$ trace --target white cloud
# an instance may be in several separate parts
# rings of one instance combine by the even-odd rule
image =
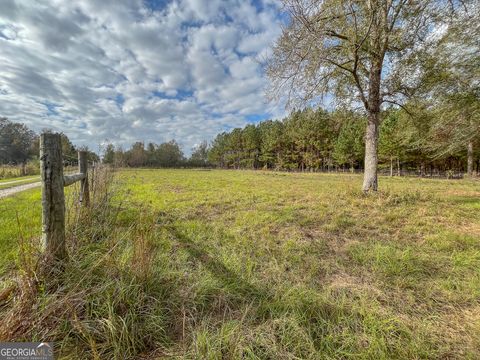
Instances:
[[[233,77],[237,79],[244,79],[256,77],[259,73],[259,65],[255,60],[250,57],[245,57],[236,61],[230,65],[230,72]]]
[[[0,7],[0,115],[24,123],[38,131],[47,128],[65,132],[77,144],[85,144],[95,149],[106,138],[115,143],[127,146],[134,141],[161,142],[176,138],[187,152],[193,145],[205,139],[209,140],[225,128],[245,125],[247,117],[263,113],[281,114],[281,109],[265,105],[263,97],[264,80],[257,58],[266,51],[279,32],[280,27],[276,14],[276,2],[265,0],[257,7],[251,2],[239,0],[192,0],[160,1],[158,6],[147,7],[142,0],[86,0],[78,2],[63,0],[14,1],[2,0]]]

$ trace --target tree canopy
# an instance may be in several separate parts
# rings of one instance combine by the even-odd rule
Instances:
[[[211,165],[223,168],[264,169],[296,171],[359,171],[364,169],[364,161],[365,141],[363,135],[365,124],[368,120],[362,112],[340,109],[328,112],[320,108],[315,109],[307,108],[300,111],[294,111],[283,120],[269,120],[261,122],[255,126],[251,125],[218,134],[209,148],[208,158]],[[444,176],[449,172],[461,172],[465,170],[466,162],[465,148],[459,147],[455,150],[439,154],[432,150],[438,140],[431,135],[436,125],[438,109],[425,107],[414,103],[407,103],[408,107],[416,114],[408,113],[402,109],[388,109],[381,114],[384,119],[380,127],[379,158],[380,170],[393,175],[410,174]],[[476,133],[474,139],[478,142],[480,134]],[[252,151],[251,143],[255,143],[255,150]],[[475,165],[478,170],[479,164],[478,159]],[[478,148],[474,154],[478,155]]]
[[[37,159],[39,155],[39,136],[24,124],[11,121],[4,117],[0,117],[0,164],[8,164],[15,165],[25,163],[30,160]],[[65,133],[61,133],[62,154],[66,165],[77,163],[78,156],[77,154],[78,150],[83,150],[88,151],[88,158],[92,161],[99,161],[98,155],[86,148],[81,148],[74,145]],[[43,131],[51,131],[47,129]]]
[[[268,60],[266,70],[272,85],[269,91],[274,99],[286,98],[287,105],[296,104],[303,105],[311,101],[317,101],[328,95],[333,95],[337,102],[352,105],[361,104],[367,116],[365,135],[365,166],[363,191],[377,190],[378,139],[382,105],[388,103],[402,106],[422,84],[418,75],[427,49],[437,46],[436,33],[447,23],[454,12],[462,9],[461,4],[454,1],[426,0],[282,0],[289,20],[273,48],[272,55]]]
[[[37,140],[37,135],[24,124],[11,122],[6,118],[0,118],[0,164],[17,164],[26,162],[30,158],[39,152],[35,153],[35,144]]]

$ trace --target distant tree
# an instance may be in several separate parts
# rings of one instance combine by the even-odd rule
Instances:
[[[26,162],[31,157],[39,153],[35,153],[35,143],[37,135],[24,124],[11,122],[6,118],[0,118],[0,163],[6,164],[7,163],[11,163],[16,164]]]
[[[78,159],[78,151],[66,134],[62,132],[60,135],[61,137],[62,153],[64,160],[68,163],[76,162]]]
[[[190,166],[197,167],[204,167],[208,165],[208,157],[209,149],[207,141],[203,141],[192,149],[192,153],[190,158],[189,161]]]
[[[301,111],[292,111],[284,120],[266,120],[255,126],[251,125],[218,134],[208,150],[208,159],[212,165],[225,168],[263,168],[267,169],[305,171],[329,170],[336,168],[362,169],[363,165],[365,147],[363,134],[367,118],[360,112],[340,108],[331,112],[320,109],[313,110],[308,108]],[[442,112],[448,113],[448,109],[444,109],[442,103],[433,108],[428,101],[413,100],[405,104],[409,111],[399,108],[393,108],[383,111],[382,115],[384,119],[379,130],[381,134],[379,145],[379,163],[389,165],[391,174],[395,165],[399,176],[401,167],[408,171],[417,171],[419,175],[426,175],[429,168],[431,176],[435,170],[458,170],[462,169],[461,162],[465,160],[464,147],[453,146],[454,138],[449,127],[438,128],[439,119],[443,117]],[[451,148],[451,151],[440,153],[436,151],[437,147]]]
[[[171,141],[160,144],[156,150],[156,159],[159,166],[164,167],[177,167],[183,165],[184,157],[183,153],[179,145],[175,140],[171,140]]]
[[[379,160],[390,163],[390,176],[394,175],[394,164],[396,161],[397,175],[400,175],[400,161],[405,152],[405,149],[403,145],[403,133],[399,114],[401,110],[392,110],[387,112],[380,127],[379,150]]]
[[[103,163],[112,165],[114,164],[115,156],[115,149],[113,144],[109,143],[106,147],[103,156]]]
[[[285,151],[283,152],[282,167],[291,170],[304,170],[305,168],[304,156],[306,140],[303,139],[302,128],[306,118],[301,111],[294,111],[283,121],[285,125],[284,140]]]
[[[259,158],[263,165],[263,166],[269,169],[277,168],[281,168],[281,160],[285,151],[285,131],[283,122],[269,120],[260,123],[258,126],[262,138]]]
[[[123,150],[122,146],[117,146],[119,147],[116,147],[114,155],[114,166],[117,167],[122,167],[127,166],[128,162],[128,158],[127,153]]]
[[[157,148],[155,144],[150,142],[147,146],[146,153],[146,162],[148,166],[154,166],[158,164],[157,157],[156,159],[156,154]]]
[[[37,135],[24,124],[12,122],[5,118],[0,118],[0,163],[9,163],[14,164],[25,163],[27,160],[35,158],[39,155],[40,147],[40,137]],[[64,161],[64,165],[77,165],[78,157],[78,150],[65,133],[60,133],[61,141],[62,154]],[[91,161],[99,161],[98,155],[87,148],[80,148],[88,152],[88,159]],[[41,132],[51,132],[51,130],[46,129]]]
[[[208,160],[210,163],[222,168],[227,167],[226,156],[227,149],[227,145],[229,134],[224,131],[216,136],[212,143],[208,152]]]
[[[438,141],[439,137],[443,137],[447,134],[436,133],[437,140],[431,138],[432,130],[435,125],[436,120],[434,112],[429,109],[427,101],[421,100],[416,100],[407,103],[408,113],[404,111],[398,113],[399,118],[398,130],[399,128],[400,147],[404,149],[404,157],[407,163],[414,164],[417,169],[419,166],[419,176],[425,176],[427,165],[432,162],[435,155],[432,146],[432,141]]]
[[[93,151],[92,151],[87,148],[86,150],[87,152],[87,159],[88,161],[98,163],[100,160],[100,158],[98,154]]]
[[[285,120],[287,135],[292,142],[292,150],[295,155],[290,157],[296,161],[296,168],[303,171],[317,169],[321,168],[326,159],[329,158],[332,150],[332,131],[331,116],[321,108],[316,110],[309,108],[295,112]]]
[[[40,150],[40,137],[37,135],[36,134],[32,142],[31,149],[30,154],[31,152],[31,157],[29,158],[36,158],[39,156]]]
[[[132,145],[132,146],[130,150],[126,153],[128,165],[134,167],[141,167],[146,165],[147,157],[143,142],[137,142]]]
[[[248,168],[253,169],[257,168],[259,165],[260,143],[261,145],[260,133],[255,125],[250,124],[241,130],[242,144],[242,149],[243,151],[241,155],[240,166],[244,168]]]
[[[241,162],[244,149],[243,144],[242,128],[234,128],[229,134],[227,138],[226,147],[225,160],[228,167],[232,167],[238,170],[241,166]]]
[[[364,155],[364,140],[363,136],[365,126],[360,117],[354,115],[350,112],[345,112],[341,113],[337,113],[336,117],[337,121],[341,121],[341,125],[339,133],[334,145],[333,158],[337,164],[342,166],[348,164],[352,171],[357,164],[361,163]]]

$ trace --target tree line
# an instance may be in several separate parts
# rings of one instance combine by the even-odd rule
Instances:
[[[223,168],[248,169],[269,169],[295,171],[352,171],[364,169],[365,147],[364,132],[368,119],[363,113],[347,110],[337,110],[329,112],[321,108],[317,109],[308,108],[303,110],[294,111],[283,120],[270,120],[219,134],[214,140],[208,150],[208,159],[210,164]],[[410,104],[411,109],[415,114],[408,113],[402,109],[390,109],[382,112],[378,150],[379,165],[381,170],[392,175],[399,175],[403,172],[415,172],[420,175],[449,174],[453,172],[478,171],[480,165],[478,149],[479,137],[464,139],[454,138],[445,127],[439,126],[439,114],[443,109],[432,109],[420,104]],[[467,164],[473,164],[467,170]]]
[[[102,162],[120,167],[215,167],[227,169],[265,169],[289,171],[364,171],[365,145],[364,130],[368,120],[363,112],[344,109],[330,111],[320,108],[307,108],[293,111],[285,119],[264,121],[218,134],[210,144],[205,141],[196,146],[189,157],[185,156],[181,147],[175,140],[159,144],[136,142],[127,151],[108,143],[104,150]],[[422,176],[448,176],[455,172],[465,172],[471,175],[480,171],[480,136],[478,131],[473,132],[474,136],[461,136],[462,132],[469,134],[471,124],[476,123],[478,119],[467,118],[462,127],[457,120],[453,121],[458,114],[458,108],[450,104],[432,107],[427,101],[408,103],[406,109],[394,108],[383,111],[381,115],[383,120],[379,128],[378,160],[380,170],[391,175],[400,175],[412,172]],[[21,164],[31,161],[38,161],[39,147],[39,136],[24,124],[12,122],[5,118],[0,118],[0,164]],[[76,164],[78,148],[72,144],[67,135],[62,134],[62,150],[66,165]],[[473,111],[472,102],[465,99],[462,110]],[[90,152],[90,159],[99,161],[98,155]]]
[[[120,167],[214,167],[228,169],[264,169],[290,171],[363,171],[365,155],[365,129],[368,119],[364,112],[345,109],[327,110],[320,108],[308,108],[293,111],[283,120],[268,120],[220,133],[210,144],[205,141],[194,148],[190,157],[185,156],[180,145],[174,140],[160,144],[136,142],[127,150],[109,143],[104,150],[103,162]],[[472,173],[480,171],[480,134],[474,131],[474,136],[459,137],[460,132],[468,132],[468,126],[461,128],[456,120],[454,126],[444,119],[456,119],[455,106],[431,106],[429,102],[412,101],[404,108],[392,108],[382,111],[381,116],[383,120],[379,128],[378,158],[380,171],[390,175],[417,174],[421,176],[451,176],[455,173]]]
[[[38,162],[39,154],[39,135],[22,123],[13,122],[4,117],[0,117],[0,165],[18,165],[25,164],[29,162]],[[97,154],[85,148],[78,147],[73,144],[66,134],[61,132],[62,152],[66,166],[77,164],[77,154],[78,150],[85,150],[89,152],[88,157],[90,161],[98,161],[100,160]]]
[[[190,167],[202,167],[211,166],[208,162],[208,145],[206,140],[194,148],[190,157],[185,156],[179,144],[174,140],[158,144],[150,142],[146,147],[144,142],[135,142],[129,149],[124,150],[122,146],[115,146],[110,143],[106,145],[103,154],[103,162],[118,167],[156,167],[167,168]]]

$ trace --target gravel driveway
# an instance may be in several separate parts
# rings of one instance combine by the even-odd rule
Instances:
[[[23,185],[21,185],[1,190],[0,188],[0,199],[17,193],[23,191],[37,187],[41,186],[41,182],[34,182],[36,183],[31,183]],[[5,184],[4,182],[2,185]]]

